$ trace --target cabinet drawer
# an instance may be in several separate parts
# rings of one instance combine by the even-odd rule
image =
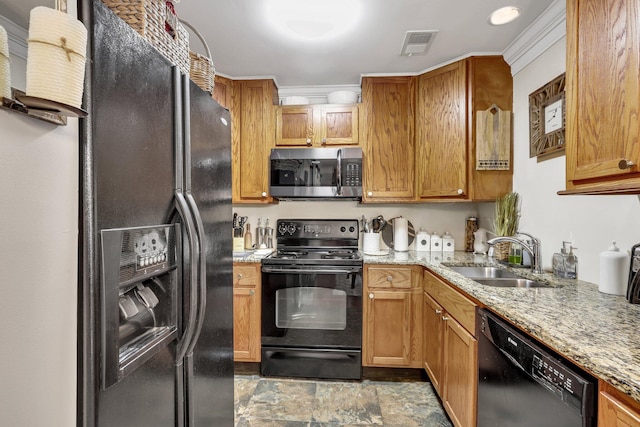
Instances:
[[[368,288],[407,289],[414,287],[413,272],[413,268],[409,267],[370,266],[366,267],[367,273],[367,277],[366,281]]]
[[[234,264],[233,269],[233,287],[247,287],[249,286],[254,287],[260,280],[260,264],[250,264],[244,265]]]
[[[430,295],[453,317],[469,332],[475,336],[475,311],[476,305],[470,300],[454,289],[449,285],[429,272],[425,272],[425,278],[424,282],[425,290]]]

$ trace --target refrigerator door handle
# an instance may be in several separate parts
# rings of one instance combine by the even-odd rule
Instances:
[[[196,316],[196,321],[193,335],[187,349],[187,354],[191,355],[200,335],[204,320],[204,315],[206,311],[206,291],[207,287],[206,278],[206,252],[204,247],[205,239],[204,227],[199,210],[197,206],[196,202],[191,193],[186,193],[186,199],[189,206],[195,222],[197,235],[199,242],[199,279],[197,283],[198,296],[198,300]]]
[[[194,285],[198,280],[198,273],[199,256],[197,256],[200,252],[195,231],[196,229],[189,211],[189,206],[184,196],[180,190],[176,190],[174,194],[178,213],[185,225],[186,225],[187,237],[189,241],[190,259],[190,281],[191,287],[189,307],[190,306],[189,314],[185,322],[184,329],[184,333],[178,344],[176,354],[176,365],[181,365],[183,361],[194,335],[196,327],[197,315],[196,311],[198,304],[198,297],[197,292],[194,292]]]

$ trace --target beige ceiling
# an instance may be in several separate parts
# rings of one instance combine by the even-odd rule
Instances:
[[[470,54],[500,53],[555,0],[364,0],[363,16],[356,27],[342,38],[325,43],[311,43],[284,39],[266,23],[263,5],[265,0],[182,0],[175,6],[179,17],[189,22],[206,38],[218,73],[235,78],[258,77],[274,77],[280,87],[328,85],[358,85],[362,74],[414,74]],[[433,44],[425,56],[399,56],[405,32],[415,30],[438,30]],[[53,7],[53,1],[31,0],[0,0],[0,13],[26,26],[29,10],[36,5],[42,4]],[[515,22],[499,27],[489,25],[486,20],[491,11],[507,5],[518,6],[524,14]],[[190,40],[193,50],[203,53],[199,40],[193,34]]]

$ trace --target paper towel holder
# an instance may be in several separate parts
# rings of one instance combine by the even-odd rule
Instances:
[[[387,220],[387,224],[382,230],[382,239],[386,246],[394,250],[394,234],[393,225],[395,219],[402,216],[399,216],[394,218]],[[408,239],[407,246],[411,246],[415,238],[415,229],[412,223],[408,219]]]

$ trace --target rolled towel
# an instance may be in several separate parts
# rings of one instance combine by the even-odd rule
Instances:
[[[0,25],[0,98],[11,98],[10,66],[8,42],[8,38],[6,30]]]
[[[81,108],[84,82],[87,36],[87,31],[83,24],[72,16],[64,12],[41,6],[31,10],[29,28],[26,91],[27,96],[37,97],[73,106],[77,108]]]

